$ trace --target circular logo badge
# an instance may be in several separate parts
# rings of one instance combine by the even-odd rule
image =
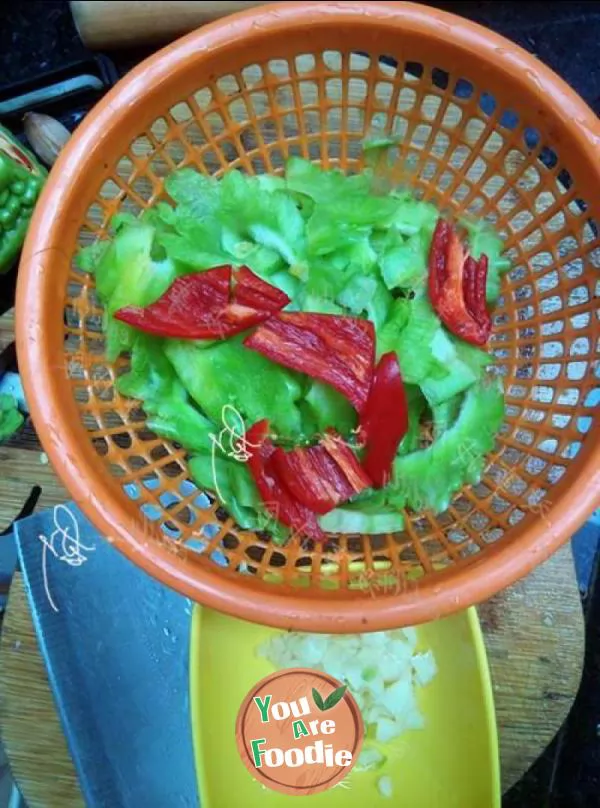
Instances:
[[[286,669],[275,673],[264,679],[251,689],[244,701],[238,715],[236,727],[236,740],[242,760],[254,778],[271,789],[288,794],[307,795],[327,790],[346,777],[356,762],[363,742],[364,730],[361,714],[354,699],[345,686],[329,675],[311,669]]]

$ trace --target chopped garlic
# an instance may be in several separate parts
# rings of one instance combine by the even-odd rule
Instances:
[[[430,682],[437,670],[432,652],[416,653],[417,633],[414,627],[390,631],[350,635],[319,635],[294,632],[276,635],[257,652],[268,659],[276,668],[305,667],[324,671],[347,685],[358,705],[366,725],[371,728],[371,734],[379,743],[388,743],[410,729],[421,729],[425,724],[417,704],[416,689]]]
[[[380,794],[385,798],[391,798],[393,795],[393,787],[391,777],[387,776],[384,776],[378,779],[378,789]]]

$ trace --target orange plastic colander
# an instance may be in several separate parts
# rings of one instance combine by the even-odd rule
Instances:
[[[123,79],[85,119],[53,170],[32,221],[19,274],[17,322],[20,367],[36,427],[52,463],[85,513],[130,559],[157,578],[195,600],[240,617],[277,626],[318,631],[375,630],[427,621],[485,599],[526,573],[564,542],[598,503],[600,462],[594,395],[598,392],[599,315],[600,127],[595,116],[561,79],[520,48],[487,30],[451,15],[409,3],[294,2],[261,7],[202,28],[152,56]],[[104,359],[102,315],[92,280],[73,263],[79,246],[104,237],[110,217],[118,211],[138,212],[162,197],[164,175],[184,164],[218,176],[234,167],[249,172],[281,172],[287,155],[303,155],[327,167],[360,170],[362,138],[373,132],[401,136],[397,159],[411,176],[416,192],[446,208],[489,220],[504,237],[515,268],[504,280],[490,346],[506,387],[506,420],[480,485],[465,488],[444,514],[407,514],[405,532],[380,536],[340,535],[321,547],[297,538],[276,548],[265,535],[239,530],[219,503],[189,482],[184,450],[148,432],[140,404],[120,397],[112,383],[126,359],[113,366]]]

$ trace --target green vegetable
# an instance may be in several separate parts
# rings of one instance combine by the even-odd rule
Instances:
[[[493,356],[477,347],[457,338],[453,335],[449,335],[453,343],[456,354],[459,360],[469,366],[475,374],[479,376],[483,370],[494,362]]]
[[[394,300],[388,312],[388,316],[384,324],[377,332],[377,337],[376,348],[378,357],[390,351],[396,350],[400,344],[400,336],[411,317],[412,311],[412,302],[405,298],[399,298]]]
[[[484,253],[488,258],[488,273],[486,285],[486,299],[489,304],[494,304],[498,299],[500,292],[501,276],[511,269],[511,263],[509,259],[502,255],[503,249],[503,242],[489,226],[484,224],[465,221],[463,223],[469,234],[469,247],[472,255],[476,260]]]
[[[173,260],[169,258],[159,261],[153,260],[152,253],[156,231],[152,225],[136,222],[136,224],[120,228],[108,248],[102,255],[95,272],[97,290],[102,299],[107,302],[108,311],[112,314],[119,308],[132,305],[145,306],[157,300],[171,284],[177,275],[176,266]]]
[[[308,225],[309,243],[319,238],[323,252],[331,252],[340,239],[348,234],[353,241],[361,241],[360,236],[370,228],[390,226],[399,208],[397,200],[392,197],[369,195],[352,195],[340,194],[334,205],[329,202],[326,206],[317,204]]]
[[[351,259],[351,252],[352,244],[348,247],[344,247],[326,257],[311,253],[307,277],[303,278],[305,294],[323,298],[333,301],[356,273],[360,271],[360,267],[356,266]]]
[[[375,534],[400,531],[404,526],[404,518],[399,509],[388,504],[386,490],[377,490],[369,489],[359,495],[351,502],[337,508],[319,518],[319,523],[324,530],[331,532],[340,532],[370,534]]]
[[[276,251],[286,263],[295,268],[297,274],[301,275],[305,249],[305,225],[296,205],[284,191],[276,190],[270,193],[265,191],[264,187],[255,177],[245,177],[237,171],[230,171],[220,183],[220,205],[216,215],[221,224],[240,236],[240,240],[250,239],[258,244]]]
[[[390,350],[396,350],[403,378],[406,383],[419,385],[430,404],[434,406],[466,390],[479,379],[486,365],[491,364],[492,358],[486,353],[457,339],[444,328],[425,295],[421,294],[411,299],[399,298],[394,302],[387,320],[376,336],[378,356]]]
[[[246,241],[235,240],[229,246],[229,253],[233,259],[233,263],[247,266],[260,277],[268,278],[276,272],[280,278],[285,275],[293,281],[297,280],[285,268],[285,263],[276,250]],[[229,243],[223,232],[223,246]]]
[[[314,420],[316,431],[322,433],[329,428],[334,428],[340,435],[347,437],[357,424],[357,415],[350,403],[334,388],[314,379],[311,383],[310,388],[305,397],[306,404]]]
[[[458,416],[463,398],[461,394],[448,399],[433,407],[432,411],[435,434],[436,439],[450,429]]]
[[[24,418],[18,409],[17,404],[13,396],[6,394],[0,394],[0,443],[11,437],[14,433],[18,431],[24,422]]]
[[[147,427],[163,437],[176,441],[192,451],[210,451],[212,446],[211,436],[215,431],[214,424],[197,411],[190,401],[186,388],[182,385],[164,352],[162,340],[143,334],[137,334],[132,347],[131,370],[117,379],[117,389],[123,395],[141,400],[148,416]]]
[[[165,182],[165,189],[170,196],[177,204],[178,211],[183,215],[199,220],[203,220],[215,215],[218,211],[220,206],[221,188],[219,184],[215,179],[199,173],[191,168],[182,168],[170,175]]]
[[[222,504],[241,528],[256,531],[269,530],[275,543],[282,544],[289,538],[289,530],[278,523],[265,511],[253,481],[245,464],[222,457],[218,448],[213,459],[212,453],[192,456],[188,462],[190,474],[198,486],[203,490],[209,490],[218,495]]]
[[[322,170],[305,159],[291,158],[284,177],[254,177],[232,170],[218,181],[189,168],[177,170],[164,183],[171,201],[158,203],[137,218],[124,214],[113,217],[111,239],[92,244],[79,253],[78,266],[95,275],[97,291],[105,306],[106,350],[109,360],[130,351],[131,369],[116,382],[120,393],[142,401],[150,429],[190,451],[189,470],[199,487],[215,492],[240,528],[269,531],[277,544],[287,541],[290,532],[266,512],[245,463],[232,451],[233,439],[223,428],[228,405],[240,413],[239,435],[256,422],[268,418],[274,440],[287,449],[313,442],[330,428],[356,444],[358,416],[346,399],[331,387],[278,365],[243,345],[244,333],[224,340],[175,340],[150,337],[113,318],[114,311],[126,305],[148,306],[181,275],[225,264],[245,265],[289,296],[288,310],[366,317],[375,324],[377,358],[390,351],[396,352],[405,384],[408,408],[408,431],[398,447],[392,482],[384,489],[366,491],[318,519],[325,531],[371,534],[394,532],[404,528],[403,508],[442,510],[465,482],[477,482],[504,414],[501,385],[485,375],[493,357],[447,332],[428,299],[428,255],[439,210],[402,189],[383,193],[382,178],[369,170],[353,176]],[[486,225],[465,223],[473,256],[485,252],[490,261],[488,299],[497,294],[502,273],[509,267],[499,237]],[[379,143],[370,154],[382,154],[392,143]]]
[[[392,224],[393,228],[405,236],[412,236],[421,232],[427,239],[427,255],[429,251],[429,245],[440,211],[431,203],[418,201],[409,191],[405,191],[391,194],[397,201],[396,212]]]
[[[462,392],[468,388],[478,379],[480,372],[476,372],[467,364],[459,359],[453,343],[444,329],[440,327],[436,332],[430,344],[431,352],[434,362],[430,369],[430,375],[420,381],[420,386],[430,405],[434,406]]]
[[[264,418],[269,419],[273,429],[280,437],[295,440],[303,436],[301,415],[296,403],[302,397],[302,387],[298,375],[271,362],[260,354],[243,346],[242,341],[244,334],[206,348],[193,341],[168,340],[165,346],[166,355],[173,365],[180,380],[193,399],[214,424],[222,424],[223,407],[227,404],[233,405],[243,416],[248,426]]]
[[[301,282],[287,271],[284,270],[277,273],[270,278],[269,281],[278,287],[288,295],[293,302],[295,298],[300,297],[302,285]],[[290,309],[290,305],[295,308],[297,304],[292,303],[286,308]],[[262,274],[252,267],[249,267],[259,275]]]
[[[151,225],[142,221],[121,220],[116,223],[117,231],[110,242],[98,242],[85,248],[78,254],[79,267],[95,274],[97,293],[106,307],[105,324],[107,346],[106,351],[108,360],[113,362],[121,352],[131,349],[137,333],[132,327],[113,319],[112,314],[120,308],[127,306],[145,306],[157,300],[171,284],[178,274],[178,266],[171,257],[165,257],[161,260],[154,260],[153,253],[155,246],[156,229]]]
[[[224,495],[228,494],[236,499],[240,505],[248,507],[256,507],[260,501],[256,487],[246,465],[242,462],[227,458],[222,455],[222,450],[217,446],[213,464],[213,453],[198,455],[190,459],[190,469],[194,478],[200,487],[214,491],[218,487]]]
[[[398,454],[401,455],[417,450],[420,445],[421,429],[421,419],[427,407],[427,402],[419,387],[414,385],[405,385],[405,390],[407,398],[409,423],[408,429],[398,448]]]
[[[255,511],[261,507],[261,502],[253,481],[244,463],[223,457],[218,446],[213,457],[213,452],[194,456],[189,461],[189,468],[193,478],[200,488],[219,493],[223,506],[228,507],[233,504],[240,518],[240,526],[245,527],[257,520]]]
[[[383,279],[388,289],[401,288],[411,289],[426,283],[428,268],[428,252],[431,236],[423,231],[419,231],[405,239],[398,231],[391,230],[386,235],[386,239],[380,247],[379,262]]]
[[[121,229],[130,225],[134,225],[138,222],[138,218],[133,214],[129,212],[122,212],[114,215],[111,219],[110,224],[115,233]],[[143,222],[153,225],[163,220],[161,214],[163,207],[166,208],[173,213],[173,209],[164,203],[158,203],[155,209],[148,209],[143,212],[142,216]],[[107,246],[109,245],[105,242],[101,242]]]
[[[420,382],[421,387],[429,402],[433,407],[465,391],[481,376],[484,369],[493,362],[493,358],[485,352],[453,336],[440,327],[432,340],[431,349],[435,364],[431,370],[430,376]]]
[[[454,493],[466,482],[475,483],[480,479],[486,454],[493,448],[496,434],[504,418],[504,400],[501,380],[494,378],[485,378],[468,390],[458,416],[453,426],[442,434],[432,445],[423,450],[397,457],[394,466],[394,479],[390,489],[389,502],[400,507],[409,507],[415,510],[429,509],[435,512],[446,510]]]
[[[360,196],[370,194],[371,179],[365,174],[349,176],[337,170],[325,171],[308,161],[297,157],[292,157],[287,161],[285,185],[289,191],[308,196],[316,203],[332,205],[340,198],[350,196]]]
[[[387,512],[383,510],[376,512],[361,511],[358,507],[340,506],[319,518],[319,523],[324,531],[338,533],[379,534],[383,533],[401,531],[404,526],[404,517],[397,509]]]
[[[86,247],[81,249],[77,255],[76,260],[77,266],[85,272],[94,273],[104,254],[110,246],[110,242],[106,240],[97,241]]]
[[[171,260],[181,262],[186,268],[186,272],[198,271],[226,264],[232,263],[232,257],[224,252],[219,252],[219,244],[215,243],[214,236],[220,234],[210,234],[207,229],[199,226],[196,230],[183,235],[177,233],[163,232],[157,234],[156,243],[161,246]]]
[[[394,347],[396,352],[404,381],[412,384],[419,383],[429,375],[437,363],[433,355],[432,345],[436,336],[440,331],[441,325],[428,300],[424,297],[416,297],[410,301],[408,309],[408,318],[405,326],[400,332],[398,341]]]
[[[371,275],[364,276],[355,274],[348,284],[338,295],[336,299],[341,305],[354,314],[358,315],[365,314],[372,320],[378,330],[385,322],[393,300],[383,283],[377,278]]]
[[[304,293],[300,298],[301,303],[300,308],[305,311],[316,313],[339,315],[343,315],[345,312],[343,307],[327,297],[309,293]]]
[[[103,322],[104,322],[106,346],[106,354],[108,361],[115,361],[121,353],[129,351],[135,340],[135,333],[130,326],[115,319],[105,310]]]
[[[362,144],[362,148],[366,159],[369,158],[369,153],[375,151],[383,151],[387,152],[390,148],[399,145],[402,139],[392,136],[379,136],[365,139]]]
[[[6,272],[12,265],[22,247],[34,207],[44,182],[45,176],[31,173],[21,165],[14,161],[0,148],[0,273]]]

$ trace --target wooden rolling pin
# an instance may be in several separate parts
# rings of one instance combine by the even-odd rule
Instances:
[[[75,24],[83,43],[91,49],[104,49],[123,48],[148,44],[166,43],[214,19],[261,4],[250,0],[232,0],[204,2],[173,0],[71,0],[70,5]]]

